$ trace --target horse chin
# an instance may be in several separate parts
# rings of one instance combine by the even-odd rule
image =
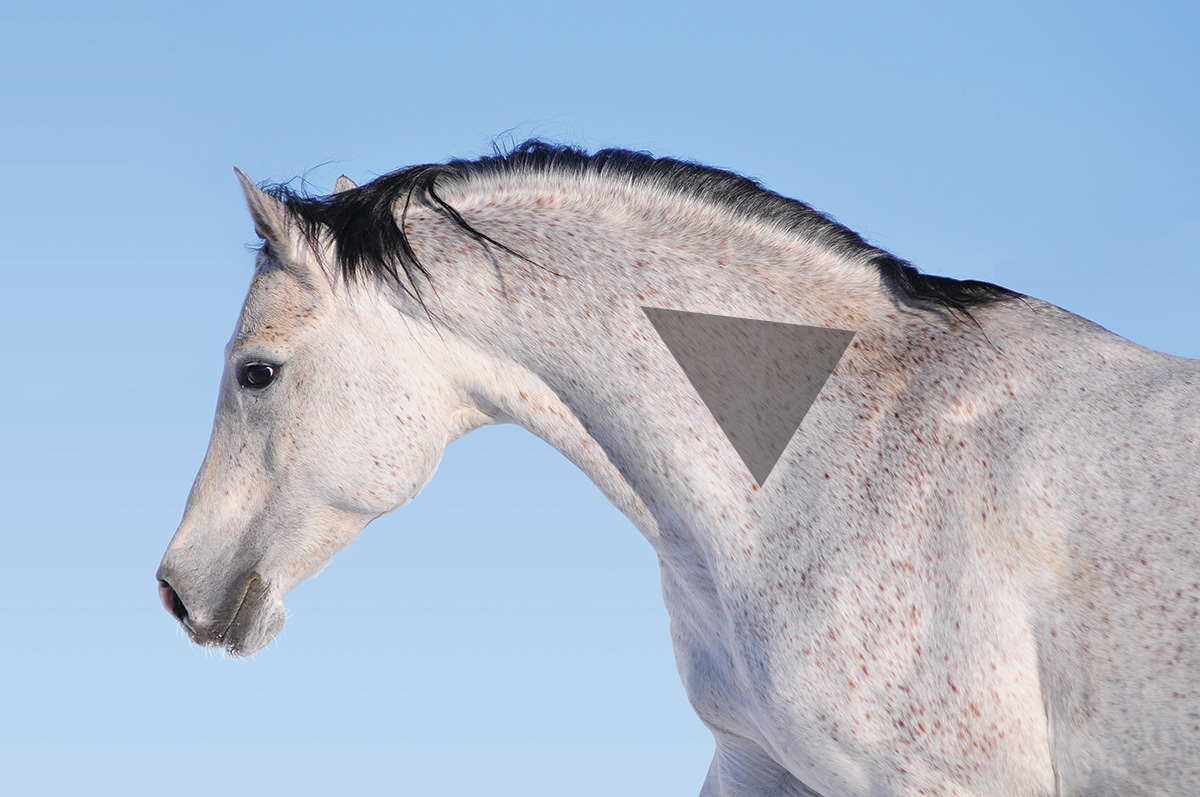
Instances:
[[[287,617],[282,603],[277,601],[269,604],[261,603],[248,614],[244,605],[225,634],[220,644],[228,655],[235,658],[249,657],[263,648],[279,634]]]

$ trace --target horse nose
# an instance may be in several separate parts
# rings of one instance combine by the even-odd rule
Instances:
[[[181,622],[187,621],[188,616],[188,612],[182,600],[172,586],[165,580],[159,579],[159,597],[165,609]]]

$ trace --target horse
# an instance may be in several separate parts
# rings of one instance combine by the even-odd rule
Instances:
[[[565,454],[631,520],[657,553],[677,666],[691,704],[716,741],[701,795],[1200,795],[1200,363],[1145,349],[1058,307],[998,286],[927,275],[808,206],[727,171],[626,150],[587,151],[535,141],[484,157],[404,168],[359,187],[344,177],[327,198],[254,183],[237,171],[262,248],[226,358],[211,442],[157,576],[160,598],[194,642],[247,657],[280,633],[285,595],[354,540],[370,521],[407,503],[428,483],[448,443],[486,424],[517,423]],[[815,397],[765,473],[751,471],[654,316],[733,319],[722,340],[700,339],[697,352],[726,343],[753,359],[755,323],[846,333],[815,381]],[[789,361],[769,379],[806,365]]]

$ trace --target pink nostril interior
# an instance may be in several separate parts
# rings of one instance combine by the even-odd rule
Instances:
[[[160,599],[165,609],[179,620],[184,620],[187,616],[187,611],[178,595],[172,587],[164,580],[160,580],[159,585],[159,593]]]

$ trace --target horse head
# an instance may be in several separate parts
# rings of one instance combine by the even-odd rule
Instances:
[[[250,655],[272,640],[284,624],[283,596],[353,540],[371,520],[411,500],[430,479],[448,442],[482,422],[450,378],[451,345],[426,321],[397,311],[387,293],[360,288],[330,269],[329,235],[299,226],[283,203],[260,189],[238,172],[262,247],[239,321],[227,348],[212,438],[179,526],[158,570],[160,597],[197,644],[223,648],[233,656]],[[344,179],[338,190],[353,190]]]

